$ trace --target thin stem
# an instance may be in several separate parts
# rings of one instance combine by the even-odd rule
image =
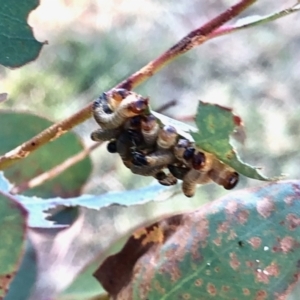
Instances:
[[[203,26],[193,31],[158,58],[148,64],[140,70],[116,86],[118,88],[122,87],[129,89],[133,89],[150,77],[156,73],[167,64],[182,54],[212,38],[227,34],[237,30],[244,29],[275,20],[299,10],[300,3],[290,8],[268,16],[259,20],[256,20],[242,25],[221,27],[226,22],[237,16],[244,10],[257,0],[242,0],[214,19]],[[4,169],[21,159],[48,142],[57,138],[90,117],[92,110],[92,102],[77,113],[62,121],[53,125],[28,141],[0,157],[0,170]]]
[[[290,8],[264,16],[256,16],[245,18],[243,23],[243,19],[238,21],[237,25],[235,25],[223,26],[214,31],[210,36],[210,38],[214,38],[223,35],[227,34],[244,29],[245,29],[270,22],[299,11],[300,9],[300,4],[298,4]]]
[[[30,180],[13,187],[10,192],[12,194],[19,194],[29,189],[33,188],[42,184],[48,180],[50,180],[56,177],[72,166],[76,164],[80,161],[87,157],[91,152],[99,147],[102,143],[97,143],[95,144],[94,144],[90,147],[69,158],[62,163]]]
[[[155,111],[159,113],[162,113],[171,107],[175,106],[177,105],[177,101],[175,99],[173,100],[169,100],[171,101],[167,102],[156,109]]]

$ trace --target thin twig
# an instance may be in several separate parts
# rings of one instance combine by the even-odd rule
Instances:
[[[149,63],[143,68],[116,86],[117,88],[124,87],[122,88],[133,89],[150,77],[156,73],[167,64],[182,54],[212,38],[238,30],[261,24],[262,22],[257,21],[251,22],[246,25],[219,28],[225,23],[238,15],[244,10],[255,2],[257,0],[241,0],[241,1],[214,19],[203,26],[195,30],[190,33],[178,43],[172,47],[157,59]],[[27,156],[33,151],[50,141],[54,140],[74,127],[87,119],[91,116],[92,108],[92,102],[77,113],[62,121],[53,125],[28,141],[0,157],[0,170],[4,169],[21,159]],[[271,21],[299,10],[299,5],[297,5],[292,8],[274,14],[272,18],[268,17],[265,22]]]
[[[270,22],[291,14],[300,11],[300,4],[298,4],[290,8],[264,16],[254,16],[246,18],[240,20],[234,25],[223,26],[214,31],[210,36],[210,38],[214,38],[223,35],[227,34],[252,27]]]
[[[173,100],[169,100],[171,101],[167,102],[159,107],[155,110],[156,112],[161,113],[165,111],[171,107],[175,106],[177,105],[177,101],[175,99]]]
[[[83,150],[77,154],[69,158],[62,163],[30,180],[13,187],[10,192],[12,194],[19,194],[25,191],[26,190],[33,188],[42,184],[46,181],[50,180],[56,177],[62,173],[67,169],[76,164],[80,161],[87,157],[92,151],[99,147],[102,143],[96,143],[94,144],[88,148]]]

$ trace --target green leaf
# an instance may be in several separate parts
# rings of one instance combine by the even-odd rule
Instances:
[[[27,213],[23,207],[18,203],[6,197],[1,192],[0,197],[0,245],[0,300],[5,295],[9,287],[10,283],[14,277],[17,270],[24,251],[26,229]],[[6,187],[6,183],[0,180],[0,191],[4,191]]]
[[[93,297],[95,297],[102,294],[106,294],[106,292],[101,286],[97,280],[93,277],[93,274],[95,270],[95,266],[91,265],[90,267],[77,277],[77,278],[71,285],[71,286],[61,294],[59,296],[56,300],[71,300],[69,299],[76,300],[89,299]]]
[[[5,175],[10,181],[16,185],[23,184],[29,180],[41,174],[62,163],[71,156],[83,150],[83,146],[78,137],[73,132],[68,132],[60,138],[40,148],[21,161],[5,170]],[[53,124],[53,123],[46,119],[29,113],[21,113],[6,111],[0,111],[0,141],[0,154],[4,154],[14,148],[31,138],[46,128]],[[24,194],[29,196],[34,195],[42,197],[49,197],[53,196],[70,197],[79,195],[82,187],[86,182],[92,170],[92,165],[90,157],[88,157],[69,168],[57,177],[47,181],[41,185],[26,191]]]
[[[207,103],[200,101],[198,107],[196,118],[196,124],[198,128],[199,132],[191,132],[196,144],[196,146],[207,152],[214,154],[217,158],[234,169],[239,173],[247,177],[265,181],[274,179],[266,177],[258,172],[257,168],[255,168],[245,163],[241,160],[233,147],[230,143],[230,136],[233,132],[235,128],[241,124],[241,119],[232,113],[231,109],[226,108],[219,105]]]
[[[134,265],[132,281],[115,299],[153,300],[194,299],[204,300],[213,299],[262,299],[266,300],[285,299],[299,279],[300,237],[300,181],[283,181],[279,183],[272,183],[260,188],[238,191],[227,195],[219,200],[204,206],[197,211],[177,217],[175,225],[166,228],[167,219],[163,224],[167,237],[162,245],[156,244],[149,249]]]
[[[44,44],[39,42],[33,37],[32,28],[27,23],[27,19],[30,12],[35,9],[39,4],[39,0],[27,0],[23,1],[13,0],[8,1],[0,0],[0,42],[0,64],[1,64],[7,67],[19,67],[35,59],[38,55],[43,45]]]
[[[26,248],[21,264],[10,286],[10,288],[6,296],[5,295],[5,300],[25,300],[29,299],[30,294],[34,284],[36,280],[37,268],[37,257],[36,252],[31,243],[29,239],[27,239]]]

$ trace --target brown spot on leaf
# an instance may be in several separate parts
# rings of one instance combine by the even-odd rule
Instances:
[[[208,283],[206,289],[208,293],[212,296],[216,296],[217,292],[217,290],[214,284],[210,283]]]
[[[265,284],[268,284],[269,282],[269,278],[268,274],[267,274],[260,269],[257,269],[255,272],[255,277],[257,282],[261,282]]]
[[[288,236],[281,239],[280,244],[280,248],[282,252],[286,254],[293,250],[295,247],[295,246],[297,243],[295,239],[292,237]]]
[[[236,232],[232,229],[230,231],[227,239],[230,240],[234,240],[237,236]]]
[[[264,271],[266,273],[270,276],[278,277],[280,273],[279,268],[279,266],[275,263],[273,261],[273,263],[265,268]]]
[[[261,245],[262,241],[261,238],[257,237],[252,237],[248,242],[254,249],[258,249]]]
[[[248,221],[249,213],[249,211],[247,210],[241,210],[243,211],[239,211],[237,214],[237,218],[239,223],[243,225],[244,224]]]
[[[196,279],[194,284],[196,285],[194,286],[201,287],[203,283],[203,280],[199,278],[200,279]]]
[[[225,208],[227,213],[230,215],[232,215],[236,212],[238,208],[238,204],[237,201],[232,201],[228,202]]]
[[[294,230],[298,228],[300,225],[300,219],[297,215],[293,214],[288,214],[286,218],[288,225],[288,226],[290,230]]]
[[[230,287],[226,285],[223,285],[222,287],[222,291],[226,293],[230,291]]]
[[[182,299],[187,300],[191,299],[191,295],[187,293],[183,293],[185,294],[182,294]]]
[[[232,269],[237,270],[241,264],[237,257],[236,253],[230,253],[230,262],[229,262]]]
[[[214,238],[213,242],[216,246],[220,247],[222,244],[222,239],[219,237],[215,239]]]
[[[275,210],[275,206],[273,202],[270,199],[266,198],[261,199],[263,200],[258,201],[257,206],[257,210],[260,215],[265,218],[266,218],[270,217],[271,213]]]
[[[263,300],[267,299],[268,295],[266,291],[264,290],[258,290],[256,294],[254,300]]]
[[[223,222],[218,225],[217,232],[217,233],[221,234],[219,233],[226,233],[228,230],[230,226],[229,222],[228,221],[224,221],[226,222]]]
[[[251,293],[249,289],[247,288],[243,288],[243,293],[245,296],[249,296]]]
[[[225,157],[229,160],[231,160],[235,155],[236,154],[234,150],[230,150],[230,151],[226,153]]]

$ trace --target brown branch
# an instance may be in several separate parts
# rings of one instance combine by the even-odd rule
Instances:
[[[30,180],[13,187],[10,192],[12,194],[19,194],[27,190],[43,184],[45,181],[50,180],[56,177],[75,164],[82,160],[94,150],[99,147],[102,143],[95,143],[90,147],[69,158],[62,163]]]
[[[173,60],[186,52],[210,39],[209,35],[210,36],[213,32],[224,24],[240,14],[243,11],[258,0],[242,0],[231,7],[227,10],[199,28],[191,32],[159,57],[153,61],[148,64],[140,70],[132,75],[127,79],[117,85],[117,88],[124,88],[130,90],[134,88],[155,74],[167,64]]]
[[[189,50],[203,43],[209,39],[211,34],[222,25],[238,15],[257,0],[242,0],[212,20],[197,29],[193,31],[159,57],[128,78],[116,86],[116,88],[125,88],[129,90],[134,88],[156,73],[167,64]],[[92,109],[92,102],[84,108],[68,118],[51,126],[33,138],[0,157],[0,170],[5,169],[19,160],[24,158],[37,149],[48,142],[54,140],[68,131],[77,125],[88,119],[91,115]]]

